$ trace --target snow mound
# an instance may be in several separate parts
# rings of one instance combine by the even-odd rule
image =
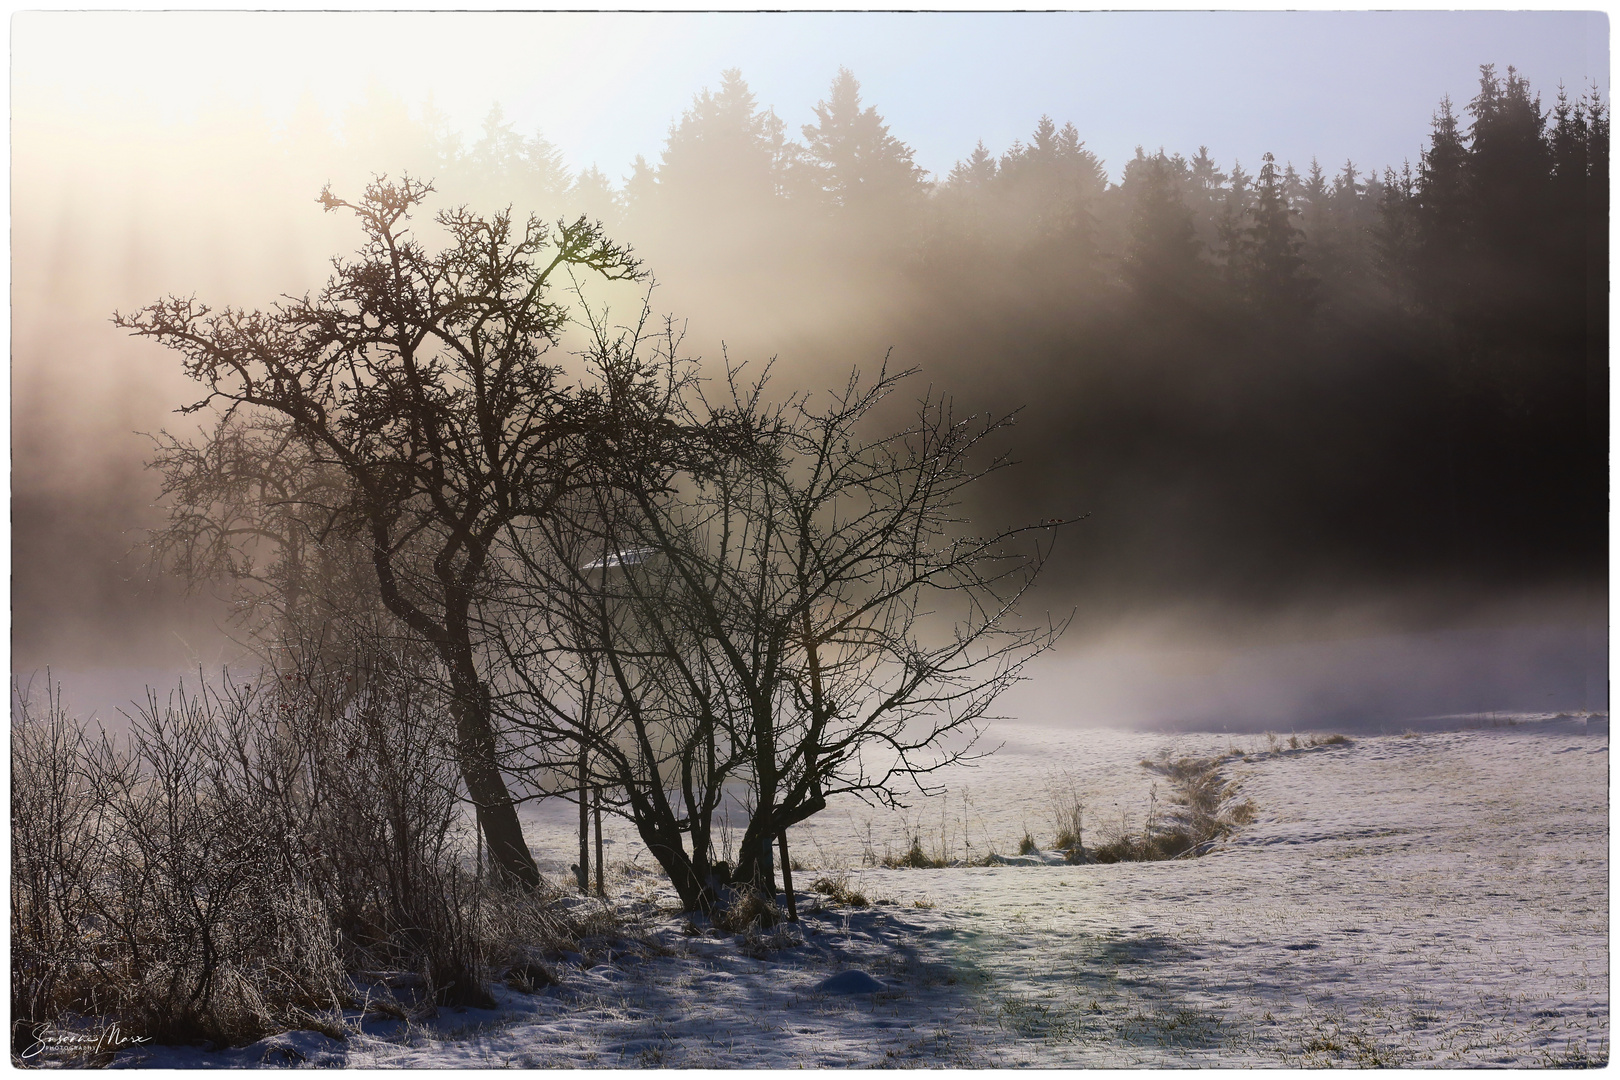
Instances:
[[[829,994],[866,994],[884,991],[887,987],[867,973],[853,969],[838,973],[823,980],[816,985],[816,991]]]
[[[247,1047],[244,1055],[251,1063],[255,1058],[258,1064],[305,1064],[318,1067],[342,1067],[346,1062],[346,1049],[342,1042],[323,1033],[307,1030],[298,1030],[269,1037]]]

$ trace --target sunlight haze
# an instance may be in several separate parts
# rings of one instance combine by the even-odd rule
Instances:
[[[538,130],[562,149],[571,167],[598,166],[617,180],[639,152],[651,158],[693,94],[735,66],[795,132],[840,65],[849,68],[921,165],[939,178],[980,139],[995,153],[1026,136],[1040,114],[1072,121],[1115,178],[1137,144],[1187,153],[1206,143],[1219,160],[1253,163],[1267,150],[1303,168],[1311,157],[1380,167],[1416,157],[1436,100],[1468,94],[1480,63],[1513,64],[1538,87],[1608,85],[1607,17],[1599,12],[1452,12],[771,13],[22,13],[14,22],[14,109],[110,110],[128,120],[171,123],[231,105],[284,124],[306,96],[330,119],[378,86],[417,109],[430,101],[457,128],[472,129],[497,102],[522,131]]]

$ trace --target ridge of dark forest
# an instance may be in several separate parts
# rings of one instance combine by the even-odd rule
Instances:
[[[1043,116],[1029,139],[994,157],[983,145],[932,184],[843,70],[797,141],[731,70],[673,124],[658,164],[639,159],[619,191],[595,168],[570,177],[550,143],[519,136],[494,113],[470,148],[440,137],[426,166],[466,199],[533,201],[599,215],[659,273],[670,309],[728,328],[727,314],[747,312],[824,371],[866,361],[887,345],[974,408],[1024,408],[1015,448],[1023,464],[982,511],[995,518],[1091,511],[1078,556],[1052,568],[1084,594],[1273,603],[1306,589],[1448,583],[1505,587],[1576,583],[1602,577],[1606,544],[1608,107],[1595,90],[1545,105],[1524,77],[1483,66],[1477,93],[1462,109],[1441,101],[1421,160],[1377,171],[1261,161],[1255,172],[1220,165],[1204,146],[1191,156],[1139,149],[1114,185],[1075,127]],[[762,332],[761,347],[787,351]]]

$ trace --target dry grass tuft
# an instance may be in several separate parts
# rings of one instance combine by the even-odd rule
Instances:
[[[755,889],[744,886],[735,889],[732,900],[714,915],[713,922],[716,927],[729,933],[745,933],[775,926],[783,918],[782,913],[772,898]]]
[[[812,890],[822,894],[830,904],[851,907],[869,907],[869,901],[863,894],[850,888],[846,874],[838,874],[834,876],[826,876],[816,879],[811,886]]]
[[[503,978],[507,986],[520,992],[531,994],[547,987],[557,985],[559,981],[554,972],[544,965],[534,961],[527,961],[519,965],[511,967]]]
[[[1220,769],[1229,759],[1224,757],[1171,759],[1166,756],[1157,761],[1144,760],[1141,765],[1165,778],[1172,793],[1161,811],[1155,788],[1144,824],[1138,829],[1122,814],[1121,821],[1105,831],[1104,841],[1090,852],[1093,862],[1155,861],[1203,855],[1213,848],[1216,842],[1239,826],[1253,821],[1256,811],[1252,801],[1238,796],[1236,783],[1225,778]]]
[[[944,858],[927,855],[922,846],[920,836],[914,835],[907,851],[902,855],[885,854],[882,860],[882,865],[887,868],[927,868],[934,869],[947,867],[948,863]]]
[[[1065,853],[1067,861],[1073,864],[1086,861],[1083,830],[1085,805],[1085,799],[1074,782],[1068,778],[1061,782],[1050,778],[1046,786],[1049,800],[1052,806],[1055,819],[1054,848]]]

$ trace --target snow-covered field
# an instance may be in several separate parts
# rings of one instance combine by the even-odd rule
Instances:
[[[709,932],[653,905],[673,903],[627,829],[610,827],[613,887],[623,903],[641,904],[641,941],[599,941],[559,965],[562,984],[532,996],[497,987],[498,1011],[443,1011],[435,1020],[355,1023],[346,1041],[301,1031],[221,1054],[140,1047],[119,1054],[122,1065],[574,1066],[1165,1065],[1537,1065],[1606,1063],[1609,1055],[1608,720],[1529,718],[1513,726],[1358,738],[1350,745],[1272,751],[1265,737],[1082,730],[1003,724],[991,733],[1000,750],[976,768],[946,775],[951,794],[901,813],[840,806],[792,836],[805,922],[764,940]],[[1222,753],[1235,746],[1250,756],[1227,767],[1259,810],[1256,820],[1207,857],[1168,863],[884,869],[869,864],[919,834],[924,847],[963,856],[1014,852],[1025,830],[1051,844],[1053,791],[1073,789],[1086,797],[1088,841],[1120,821],[1138,826],[1153,794],[1142,757]],[[533,811],[528,831],[548,872],[566,874],[573,847],[571,807]],[[822,906],[805,887],[830,874],[877,902],[864,909]],[[880,989],[840,993],[822,981],[853,969],[876,979]]]

